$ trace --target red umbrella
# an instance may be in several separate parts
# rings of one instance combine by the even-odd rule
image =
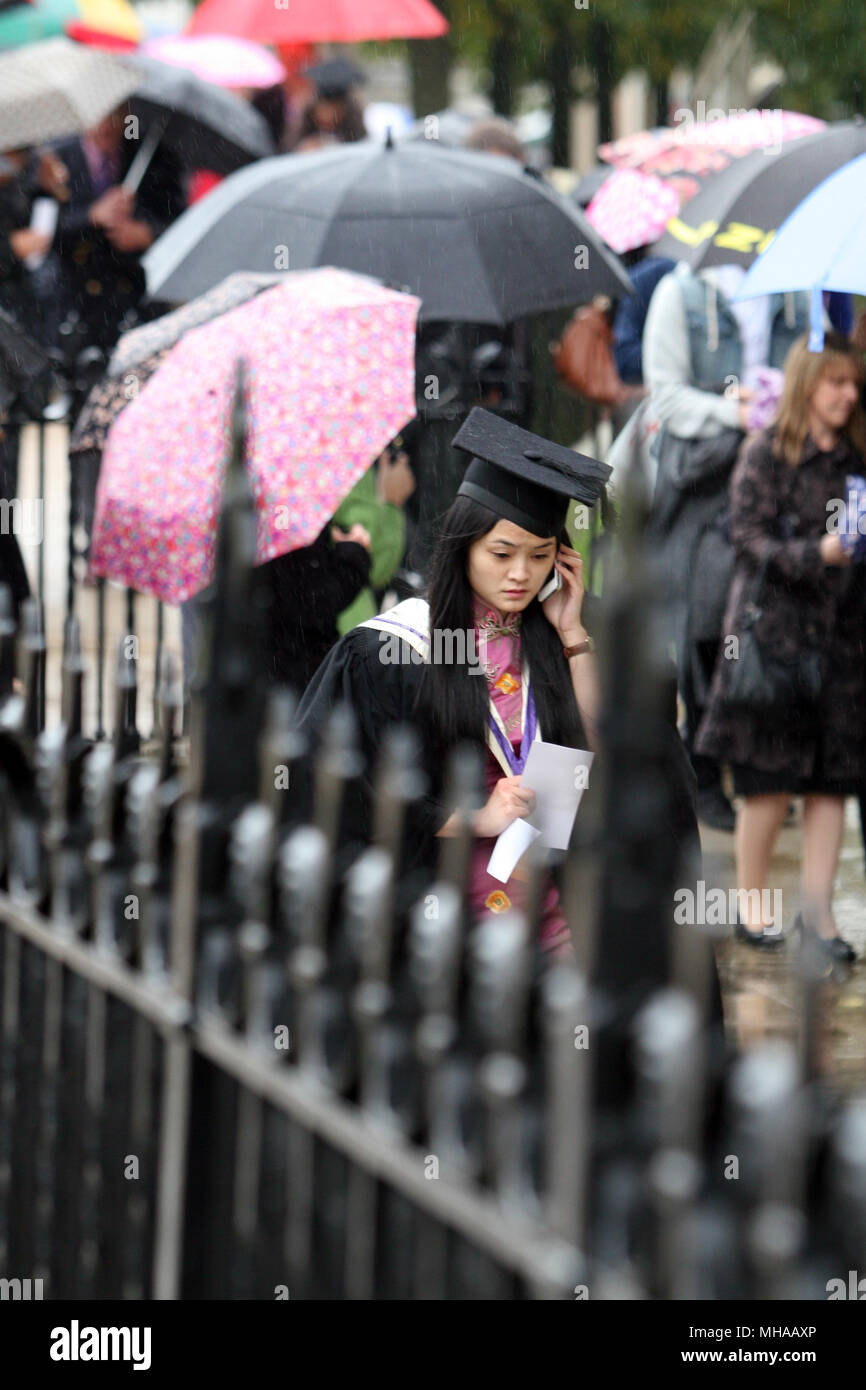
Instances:
[[[443,35],[449,28],[447,21],[429,0],[292,0],[284,8],[270,0],[205,0],[196,10],[185,32],[192,34],[217,33],[235,35],[262,43],[321,42],[355,42],[396,38],[431,38]]]
[[[72,39],[79,43],[115,52],[132,52],[138,48],[138,41],[93,28],[80,21],[73,21],[66,25],[65,32]]]

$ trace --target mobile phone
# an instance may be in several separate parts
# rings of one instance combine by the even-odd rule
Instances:
[[[543,602],[562,587],[562,580],[561,575],[558,569],[554,569],[551,577],[545,584],[539,592],[537,596],[539,602]]]

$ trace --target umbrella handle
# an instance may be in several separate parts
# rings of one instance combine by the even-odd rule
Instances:
[[[813,285],[811,289],[810,302],[810,332],[808,346],[808,350],[813,353],[822,352],[824,345],[823,296],[823,287],[819,285]]]
[[[153,123],[146,133],[121,185],[124,190],[136,193],[158,147],[170,118],[168,114]]]

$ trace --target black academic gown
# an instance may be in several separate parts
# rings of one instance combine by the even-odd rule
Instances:
[[[311,680],[326,654],[338,640],[338,617],[368,582],[371,556],[362,545],[347,541],[332,543],[329,523],[312,544],[277,557],[261,566],[261,578],[270,596],[270,626],[268,646],[268,679],[301,693]]]
[[[381,633],[363,626],[353,629],[333,647],[308,686],[298,710],[298,726],[307,741],[311,761],[317,753],[332,711],[343,702],[354,712],[363,767],[362,775],[349,790],[342,820],[342,838],[349,857],[370,843],[373,836],[373,798],[376,769],[382,744],[389,729],[403,724],[413,729],[418,737],[421,771],[426,791],[410,808],[405,840],[404,873],[423,882],[435,873],[439,844],[435,834],[449,817],[442,800],[443,770],[416,709],[424,668],[407,643],[400,642],[401,662],[383,663]],[[309,789],[311,777],[304,779]]]
[[[308,768],[319,747],[331,713],[341,702],[351,707],[355,717],[363,766],[362,775],[350,790],[344,810],[341,839],[352,855],[371,842],[373,835],[373,795],[375,772],[381,746],[390,727],[407,724],[416,734],[426,791],[410,809],[404,852],[404,872],[417,883],[434,877],[441,845],[437,833],[454,808],[444,803],[446,769],[418,699],[424,672],[418,653],[404,641],[399,641],[400,661],[383,661],[382,632],[362,625],[343,637],[330,651],[306,690],[298,711],[299,726],[308,743]],[[670,727],[670,756],[667,761],[671,814],[669,832],[685,855],[694,854],[700,846],[694,807],[694,777],[674,723],[675,707]],[[304,779],[306,801],[301,814],[310,815],[310,771]],[[539,710],[542,734],[545,721]]]

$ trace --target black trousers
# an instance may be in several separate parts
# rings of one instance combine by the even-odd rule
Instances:
[[[17,537],[11,532],[8,512],[0,518],[0,584],[8,587],[11,593],[14,613],[17,619],[20,602],[30,594],[30,588]],[[6,425],[0,433],[0,498],[11,501],[17,494],[20,427],[16,425]]]

